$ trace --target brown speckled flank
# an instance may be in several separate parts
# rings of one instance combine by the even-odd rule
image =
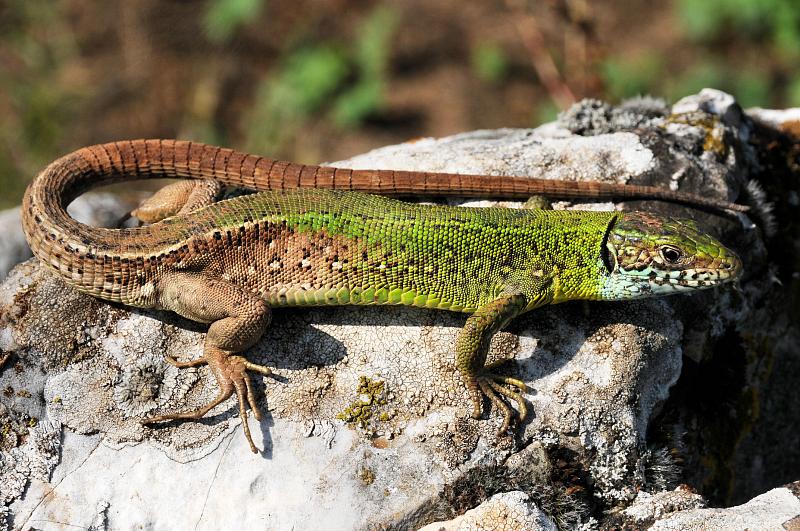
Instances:
[[[395,171],[350,170],[285,163],[202,144],[165,140],[142,140],[89,146],[59,159],[46,168],[29,187],[23,203],[23,227],[34,254],[70,284],[97,297],[140,307],[166,309],[209,326],[202,359],[187,361],[167,360],[180,367],[208,364],[220,385],[220,393],[210,404],[191,412],[162,414],[143,421],[148,423],[171,419],[197,419],[236,392],[249,446],[256,452],[247,422],[246,403],[260,419],[247,371],[270,375],[270,369],[252,364],[240,353],[258,340],[271,321],[271,307],[364,304],[398,304],[471,313],[455,345],[456,362],[473,400],[473,415],[480,417],[484,395],[504,413],[503,432],[512,422],[512,410],[501,396],[516,402],[521,420],[525,415],[524,382],[494,374],[483,366],[491,336],[517,315],[543,305],[575,299],[622,299],[660,294],[664,286],[701,288],[736,278],[741,268],[737,258],[714,240],[688,224],[641,214],[489,208],[485,209],[421,205],[360,193],[522,197],[543,193],[554,198],[657,198],[738,211],[745,207],[650,188],[503,177]],[[106,229],[89,227],[70,218],[64,207],[82,192],[96,185],[123,180],[161,177],[194,178],[197,185],[176,185],[137,210],[153,224],[138,228]],[[265,191],[210,204],[219,191],[219,183]],[[649,258],[646,271],[631,261]],[[166,204],[180,197],[180,205]]]

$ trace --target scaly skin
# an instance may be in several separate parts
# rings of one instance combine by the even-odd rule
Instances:
[[[471,313],[455,345],[456,364],[472,397],[472,415],[481,416],[483,394],[504,413],[503,432],[509,428],[513,412],[501,396],[517,403],[521,419],[525,418],[524,382],[492,373],[484,364],[490,337],[516,316],[543,305],[573,300],[628,299],[712,286],[736,278],[742,266],[736,256],[690,223],[638,213],[463,208],[412,204],[351,191],[321,190],[268,191],[210,204],[220,190],[218,182],[254,188],[284,187],[292,173],[299,187],[310,172],[228,150],[169,141],[138,141],[85,148],[53,163],[30,186],[23,205],[23,226],[34,254],[76,288],[97,297],[139,307],[165,309],[209,325],[202,359],[182,362],[168,360],[181,368],[207,363],[220,384],[220,393],[211,403],[193,412],[152,417],[146,423],[178,418],[197,419],[236,392],[247,439],[255,453],[244,406],[247,402],[260,420],[247,370],[269,375],[270,369],[253,364],[240,354],[258,340],[270,322],[270,307],[287,306],[395,304]],[[201,178],[198,185],[174,184],[134,212],[154,224],[140,228],[112,230],[87,227],[71,219],[62,207],[88,187],[113,180],[166,176]],[[347,171],[337,184],[337,170],[315,168],[313,183],[392,192],[383,179],[428,191],[437,174],[383,172],[361,175]],[[556,196],[568,186],[557,182]],[[281,165],[282,178],[271,170]]]

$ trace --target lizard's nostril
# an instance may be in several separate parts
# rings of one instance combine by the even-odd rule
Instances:
[[[734,255],[729,258],[724,264],[724,269],[730,271],[734,273],[740,272],[742,268],[742,264],[740,259]]]

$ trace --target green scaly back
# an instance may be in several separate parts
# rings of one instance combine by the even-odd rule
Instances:
[[[213,243],[208,251],[220,260],[205,260],[209,274],[227,274],[231,281],[244,284],[262,294],[270,305],[367,304],[401,304],[471,313],[511,286],[523,292],[532,307],[544,299],[554,302],[576,298],[595,299],[600,297],[601,247],[607,229],[617,213],[458,207],[415,204],[359,193],[322,190],[283,192],[264,192],[220,202],[182,218],[196,239]],[[242,263],[253,265],[247,272],[236,273]],[[227,243],[232,237],[239,244],[214,246],[213,242]],[[558,277],[555,283],[541,281]]]

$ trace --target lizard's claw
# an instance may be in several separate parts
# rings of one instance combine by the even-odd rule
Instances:
[[[202,358],[185,362],[181,362],[170,357],[166,358],[169,363],[180,368],[193,367],[207,363],[216,378],[220,388],[219,394],[209,403],[195,410],[189,412],[166,414],[142,419],[141,424],[147,424],[171,420],[196,420],[203,417],[212,409],[236,393],[238,401],[240,418],[242,419],[244,432],[253,453],[259,453],[253,441],[248,422],[245,403],[249,406],[258,422],[262,419],[261,411],[257,404],[248,371],[254,371],[266,376],[271,375],[272,371],[267,367],[252,363],[242,356],[229,354],[221,349],[208,349]]]
[[[506,361],[501,361],[487,365],[481,373],[476,378],[476,382],[482,394],[489,398],[493,405],[502,412],[504,420],[499,430],[498,435],[506,434],[514,419],[514,411],[499,395],[503,396],[517,404],[519,422],[523,422],[527,416],[527,406],[522,393],[527,392],[527,386],[523,381],[518,379],[496,374],[488,370]],[[482,408],[480,393],[474,399],[473,417],[480,417]],[[502,384],[514,387],[519,390],[510,390]]]

